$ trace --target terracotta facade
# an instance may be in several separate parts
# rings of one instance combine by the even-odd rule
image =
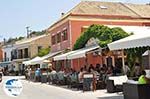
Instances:
[[[3,55],[2,57],[3,53],[1,47],[0,50],[0,63],[3,59]]]

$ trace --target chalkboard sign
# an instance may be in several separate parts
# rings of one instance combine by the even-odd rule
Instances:
[[[91,91],[91,86],[94,78],[94,74],[90,73],[87,73],[83,74],[83,91]]]

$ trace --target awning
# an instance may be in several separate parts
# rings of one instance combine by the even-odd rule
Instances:
[[[134,26],[130,26],[126,27],[127,30],[123,29],[126,31],[129,30],[128,31],[130,30],[131,32],[131,29],[134,34],[130,36],[117,41],[113,42],[109,44],[108,45],[109,49],[112,50],[118,50],[123,49],[134,48],[139,47],[150,46],[150,27],[143,27],[139,26],[133,27]]]
[[[32,63],[29,61],[24,61],[23,64],[26,65],[30,65]]]
[[[60,53],[60,51],[58,52],[50,53],[42,57],[38,57],[38,56],[28,61],[24,61],[23,64],[28,65],[32,65],[44,63],[48,63],[50,61],[46,60],[46,59],[50,58]]]
[[[39,56],[36,57],[31,60],[30,59],[31,65],[40,64],[39,61],[41,61],[41,57],[37,57]]]
[[[43,60],[50,58],[62,52],[63,51],[60,51],[56,52],[50,53],[40,58]]]
[[[84,48],[77,50],[75,50],[75,53],[69,54],[67,57],[67,59],[74,59],[79,58],[86,57],[86,53],[93,50],[100,48],[99,46],[91,46],[89,47]]]
[[[11,64],[11,61],[7,61],[5,62],[0,62],[0,67],[4,67],[9,64]]]
[[[24,61],[23,64],[27,65],[31,65],[40,64],[37,62],[41,60],[41,58],[37,56],[37,57],[34,58],[28,61]]]
[[[55,56],[54,59],[55,61],[60,60],[66,60],[68,55],[69,55],[76,52],[77,51],[70,51],[70,52],[63,54]]]

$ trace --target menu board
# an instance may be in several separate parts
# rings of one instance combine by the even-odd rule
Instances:
[[[83,91],[91,91],[92,83],[94,75],[91,73],[87,73],[89,74],[83,74]]]

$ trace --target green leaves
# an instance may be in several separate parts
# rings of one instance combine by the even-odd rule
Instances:
[[[80,37],[81,38],[78,38],[75,44],[73,49],[75,50],[78,49],[83,48],[87,42],[91,37],[98,38],[99,40],[99,45],[102,47],[106,47],[107,45],[107,44],[120,39],[125,37],[129,36],[129,34],[125,32],[125,31],[118,27],[116,28],[110,28],[106,26],[102,25],[94,25],[94,24],[90,26]]]
[[[41,57],[48,54],[50,52],[50,48],[44,48],[40,50],[38,54],[39,57]]]

